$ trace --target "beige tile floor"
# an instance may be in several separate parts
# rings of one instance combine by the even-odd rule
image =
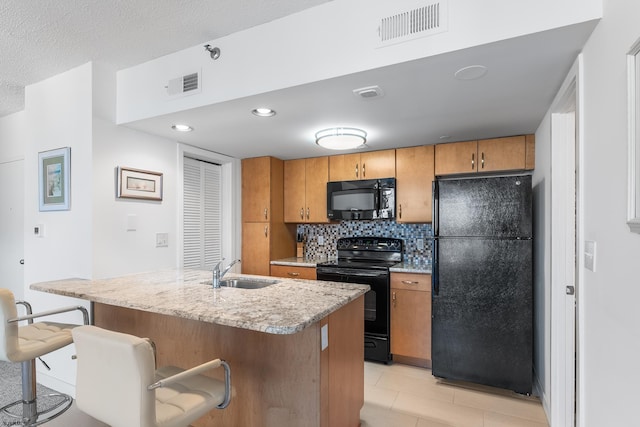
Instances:
[[[365,403],[361,413],[361,427],[548,427],[546,416],[538,399],[533,397],[526,397],[499,390],[482,390],[448,384],[438,380],[432,376],[430,370],[398,364],[386,365],[365,362]],[[75,404],[69,411],[46,425],[50,427],[80,426],[85,427],[104,427],[105,425],[84,414],[75,408]]]
[[[514,393],[482,387],[467,387],[449,384],[433,377],[430,370],[398,364],[386,365],[365,362],[365,403],[361,413],[362,427],[548,427],[548,423],[540,401],[534,397],[521,396]]]

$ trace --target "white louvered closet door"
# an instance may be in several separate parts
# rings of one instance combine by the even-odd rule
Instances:
[[[221,231],[221,166],[185,157],[184,162],[184,177],[183,262],[184,268],[205,269],[211,269],[222,258]]]

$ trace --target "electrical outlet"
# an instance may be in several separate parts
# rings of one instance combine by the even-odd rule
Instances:
[[[38,224],[34,226],[34,235],[37,237],[43,238],[44,236],[44,230],[45,232],[44,224]]]
[[[584,262],[585,268],[594,272],[596,271],[596,241],[585,241],[584,254]]]
[[[424,250],[424,239],[422,238],[418,238],[416,241],[416,243],[417,249],[421,251]]]
[[[156,247],[168,247],[168,233],[156,233]]]
[[[322,235],[318,235],[320,236],[317,236],[317,242],[319,246],[323,246],[324,244],[324,237]]]

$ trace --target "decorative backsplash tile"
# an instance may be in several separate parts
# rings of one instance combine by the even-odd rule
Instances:
[[[407,224],[387,220],[357,221],[343,221],[338,223],[324,224],[298,224],[297,233],[304,235],[305,249],[305,256],[310,258],[325,257],[337,257],[337,239],[344,237],[358,237],[362,236],[373,237],[387,237],[403,239],[403,262],[418,265],[427,265],[431,263],[432,245],[432,239],[433,234],[431,224]],[[418,239],[423,239],[424,248],[418,249]],[[318,236],[323,240],[323,245],[318,244]]]

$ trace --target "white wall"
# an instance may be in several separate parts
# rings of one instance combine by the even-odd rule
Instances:
[[[177,217],[178,203],[176,191],[177,176],[176,143],[171,141],[117,126],[111,122],[96,118],[94,122],[94,166],[93,170],[94,190],[93,205],[94,209],[93,224],[93,278],[112,277],[129,273],[177,267]],[[116,174],[114,169],[118,166],[161,172],[163,175],[163,201],[151,201],[116,198]],[[169,247],[156,248],[156,235],[160,232],[169,234]],[[127,219],[128,215],[135,215],[137,222],[137,230],[127,232]]]
[[[534,202],[534,333],[534,372],[539,394],[545,408],[549,411],[550,403],[549,397],[550,379],[550,304],[551,262],[550,257],[551,201],[551,129],[550,116],[548,113],[536,131],[535,169],[532,179]]]
[[[25,264],[24,268],[25,298],[31,302],[35,312],[72,304],[71,299],[29,291],[29,284],[41,281],[72,277],[91,278],[92,244],[92,113],[91,64],[87,64],[25,88],[26,137],[24,147],[24,190]],[[38,152],[71,146],[71,209],[67,211],[40,212],[38,201]],[[53,369],[46,375],[39,373],[39,381],[62,391],[70,391],[68,385],[74,382],[76,368],[70,358],[72,350],[68,347],[44,357]],[[35,224],[44,224],[45,238],[40,238],[33,236],[32,229]],[[60,320],[81,321],[79,314],[62,315]]]
[[[24,197],[23,191],[24,167],[25,113],[23,111],[0,118],[0,182],[5,183],[0,188],[0,251],[0,287],[7,288],[13,292],[16,299],[24,299],[23,280],[23,267],[18,261],[24,257],[23,213]]]
[[[377,31],[380,19],[426,5],[423,0],[335,0],[299,13],[209,42],[221,49],[221,57],[213,62],[203,48],[204,43],[118,72],[118,123],[123,123],[317,81],[426,57],[596,19],[601,16],[601,0],[542,0],[522,2],[507,0],[494,0],[490,2],[479,2],[475,0],[452,0],[440,2],[449,8],[448,31],[413,41],[380,48]],[[169,80],[193,72],[202,72],[202,93],[175,99],[167,98],[165,87]]]
[[[583,212],[585,239],[597,242],[596,272],[585,270],[581,272],[584,285],[580,297],[579,315],[585,324],[580,334],[582,363],[579,390],[583,400],[579,411],[580,425],[589,427],[610,426],[629,426],[638,424],[637,406],[640,399],[638,357],[640,353],[640,311],[637,306],[640,299],[639,273],[640,247],[640,235],[631,233],[626,223],[627,201],[627,121],[626,54],[632,45],[640,36],[638,21],[640,14],[640,2],[632,1],[604,0],[604,17],[593,33],[584,49],[584,164],[584,208]]]

